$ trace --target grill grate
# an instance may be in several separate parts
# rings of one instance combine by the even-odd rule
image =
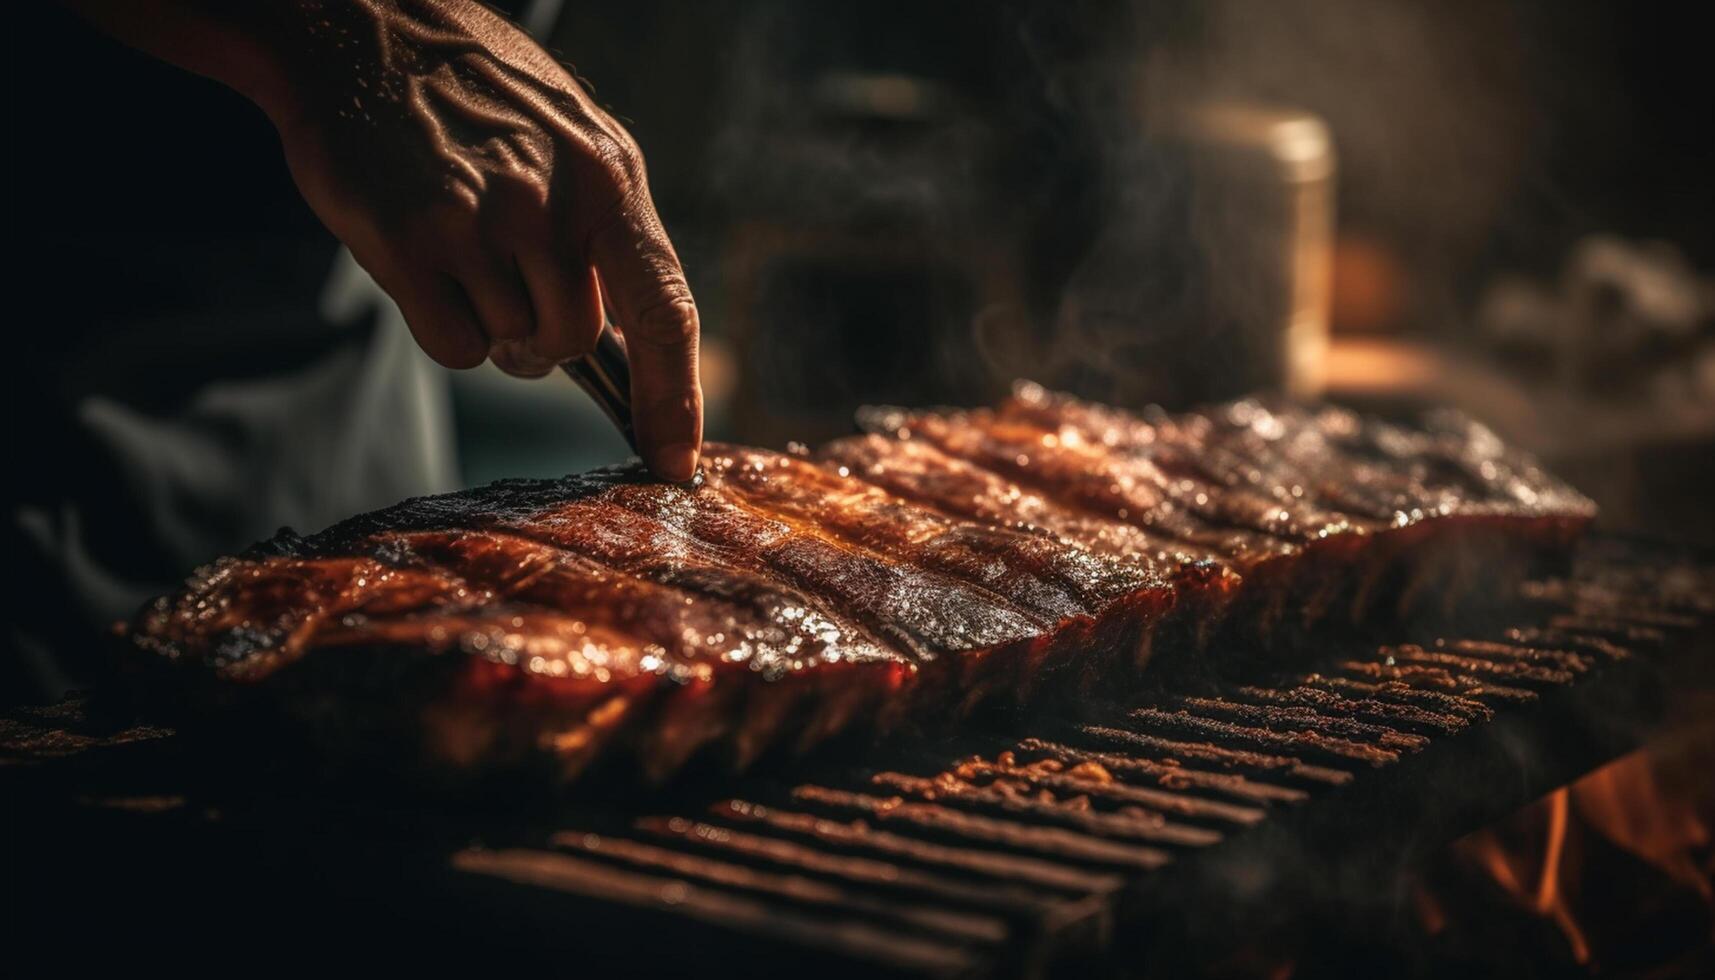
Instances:
[[[1261,679],[1205,680],[1099,719],[1034,719],[1018,734],[972,733],[876,753],[868,768],[838,768],[797,783],[743,780],[715,796],[499,822],[490,814],[446,817],[459,844],[414,852],[411,882],[421,903],[447,911],[480,907],[519,926],[528,942],[563,933],[569,920],[584,934],[625,936],[623,966],[696,965],[706,948],[743,952],[753,973],[772,963],[814,964],[823,974],[1030,975],[1149,944],[1178,916],[1209,920],[1190,929],[1232,941],[1219,922],[1243,921],[1279,880],[1315,879],[1305,868],[1352,867],[1366,850],[1398,864],[1407,832],[1438,843],[1567,779],[1636,740],[1635,726],[1598,738],[1588,733],[1613,705],[1634,705],[1668,656],[1707,643],[1715,616],[1715,569],[1601,539],[1568,579],[1528,584],[1529,613],[1493,629],[1329,653],[1314,669]],[[105,743],[14,723],[2,740],[52,773],[55,756],[147,748],[164,740],[121,735]],[[1564,771],[1517,753],[1546,741],[1575,745]],[[88,770],[64,778],[86,800]],[[279,819],[277,800],[255,808]],[[1520,770],[1548,784],[1520,782]]]
[[[1438,746],[1489,728],[1498,715],[1524,713],[1593,677],[1609,676],[1688,637],[1700,639],[1715,615],[1689,591],[1663,590],[1657,576],[1640,576],[1633,566],[1585,562],[1574,579],[1530,584],[1537,625],[1511,625],[1477,635],[1377,646],[1265,684],[1217,684],[1207,693],[1162,697],[1097,723],[1047,720],[1031,724],[1039,734],[997,740],[957,758],[919,748],[920,765],[852,773],[717,802],[701,813],[649,814],[604,835],[561,829],[538,852],[466,850],[458,861],[467,872],[524,880],[532,858],[552,862],[568,854],[652,877],[657,902],[667,902],[685,882],[722,889],[735,900],[777,902],[781,913],[825,909],[831,934],[803,938],[875,966],[940,973],[979,969],[1028,974],[1050,959],[1109,942],[1122,895],[1147,891],[1155,878],[1182,884],[1199,854],[1222,844],[1284,817]],[[888,941],[851,946],[844,928],[867,922],[890,930]],[[791,940],[763,919],[766,941]],[[1698,568],[1698,578],[1715,596],[1715,577]],[[1279,849],[1267,834],[1252,855]]]

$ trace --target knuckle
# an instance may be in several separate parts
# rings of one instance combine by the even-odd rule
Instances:
[[[595,345],[593,336],[588,336],[582,331],[557,331],[551,334],[535,338],[534,345],[539,356],[558,362],[584,357],[593,351]]]
[[[448,189],[445,193],[435,195],[402,223],[399,231],[405,248],[417,254],[434,254],[445,250],[449,243],[470,241],[478,238],[484,215],[482,201],[473,191]]]
[[[551,198],[551,183],[542,172],[531,169],[510,169],[494,177],[496,188],[507,201],[512,202],[524,217],[545,213]]]
[[[534,362],[556,365],[570,360],[574,360],[584,355],[574,345],[564,340],[552,337],[536,336],[528,340],[529,359]]]
[[[530,378],[541,377],[551,372],[555,364],[554,360],[543,357],[531,348],[530,344],[516,341],[506,341],[494,345],[490,352],[490,359],[503,371],[515,377]]]
[[[644,407],[645,414],[659,425],[678,426],[701,417],[702,411],[702,398],[694,386],[687,390],[679,391],[650,399]]]
[[[443,220],[458,226],[467,227],[474,224],[482,214],[484,200],[481,191],[463,183],[453,182],[448,185],[433,203],[430,211]]]
[[[527,337],[531,330],[531,322],[529,317],[523,310],[509,309],[498,314],[487,325],[490,336],[506,340],[515,340]]]
[[[532,201],[511,209],[507,215],[492,222],[489,231],[490,239],[499,242],[510,242],[518,246],[539,249],[551,247],[558,241],[559,232],[557,219],[545,202],[539,204]]]
[[[528,297],[519,289],[508,288],[506,267],[492,256],[479,254],[473,265],[474,274],[465,280],[485,332],[493,339],[506,340],[522,339],[532,333],[535,318]]]
[[[641,309],[627,339],[658,346],[677,347],[686,345],[696,340],[699,332],[699,317],[696,305],[688,290],[681,286],[668,298]]]
[[[641,150],[631,136],[622,129],[598,129],[591,137],[593,155],[599,164],[608,183],[623,192],[646,186],[646,168]]]

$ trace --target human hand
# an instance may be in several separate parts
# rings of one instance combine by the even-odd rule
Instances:
[[[592,350],[608,310],[624,338],[633,371],[633,419],[640,450],[657,475],[674,481],[692,476],[701,442],[697,311],[684,274],[650,198],[642,155],[628,133],[592,101],[572,76],[518,28],[471,0],[348,0],[342,3],[296,2],[276,29],[277,82],[257,89],[258,100],[279,128],[292,174],[312,208],[396,302],[423,350],[447,367],[470,368],[488,357],[513,374],[536,376]]]

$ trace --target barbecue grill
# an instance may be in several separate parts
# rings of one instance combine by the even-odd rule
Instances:
[[[1,775],[19,818],[11,837],[22,893],[33,897],[12,919],[50,909],[52,922],[29,922],[19,935],[99,935],[116,949],[173,936],[177,957],[190,946],[289,957],[357,947],[436,964],[466,954],[582,967],[761,973],[1036,976],[1093,970],[1177,976],[1281,931],[1330,926],[1381,936],[1398,909],[1397,872],[1439,846],[1638,744],[1669,685],[1707,674],[1715,606],[1715,564],[1659,546],[1605,536],[1587,544],[1568,577],[1526,583],[1518,608],[1455,633],[1401,635],[1332,645],[1309,663],[1221,678],[1177,672],[1131,704],[1099,717],[1036,716],[929,739],[899,739],[804,766],[730,781],[711,773],[666,797],[618,793],[603,802],[506,798],[427,800],[384,789],[300,780],[290,761],[258,766],[253,747],[214,744],[138,723],[91,698],[7,715]]]

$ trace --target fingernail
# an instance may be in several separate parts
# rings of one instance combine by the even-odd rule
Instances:
[[[519,341],[499,341],[492,345],[489,354],[490,360],[503,371],[510,375],[522,378],[539,378],[551,372],[554,366],[553,362],[547,361],[536,356]]]
[[[663,447],[654,454],[651,468],[659,478],[672,482],[681,482],[691,479],[694,475],[698,459],[697,449],[693,444],[679,443]]]

